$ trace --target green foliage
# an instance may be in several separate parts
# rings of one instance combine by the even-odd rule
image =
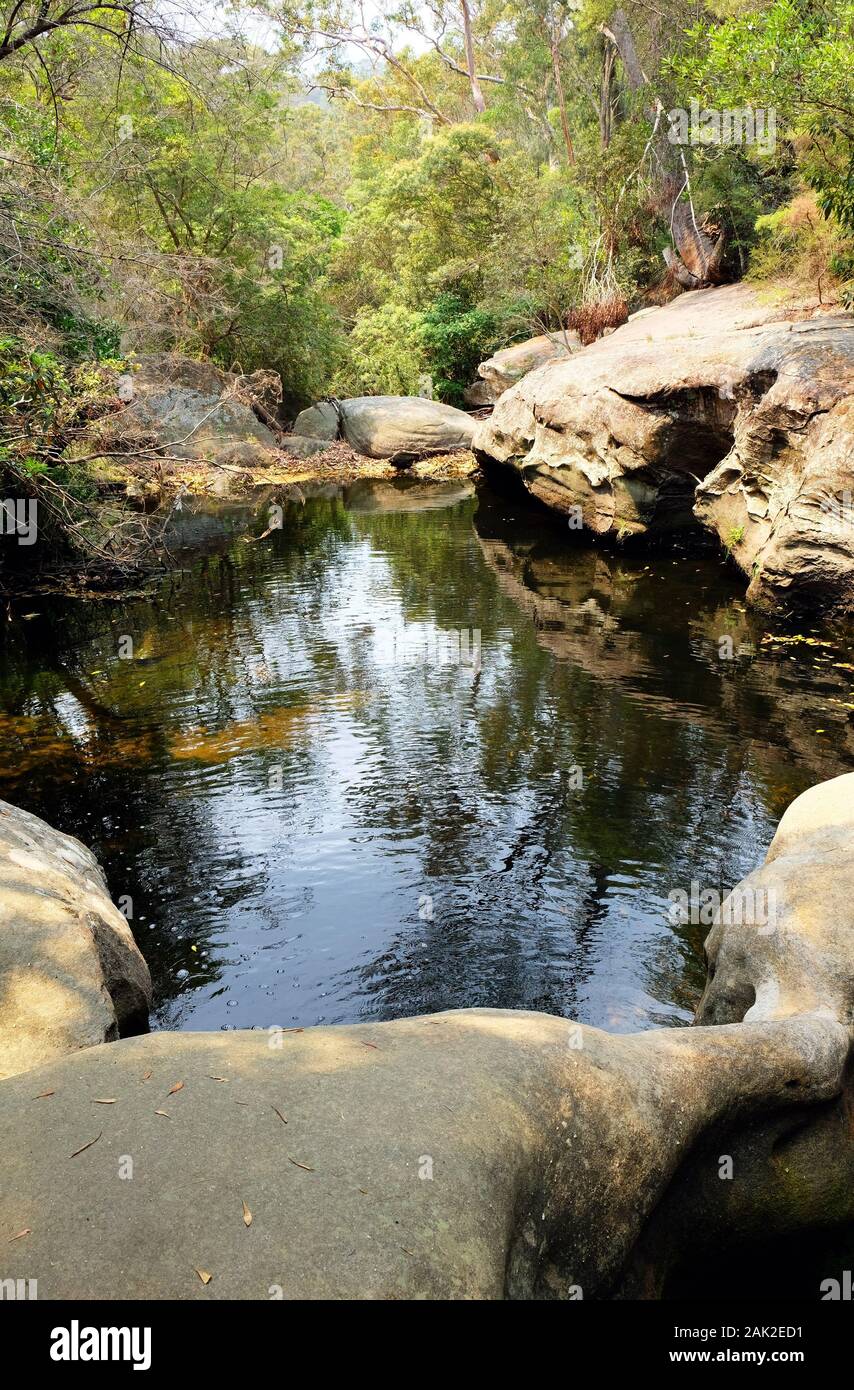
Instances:
[[[463,406],[463,391],[475,376],[479,362],[490,355],[499,341],[496,317],[483,308],[472,307],[459,295],[446,293],[439,296],[423,316],[421,336],[427,361],[433,378],[434,396],[456,406]]]
[[[335,386],[340,395],[380,394],[385,395],[419,395],[426,364],[423,342],[423,319],[421,313],[392,302],[377,309],[367,308],[359,312],[349,339],[349,367]]]
[[[804,0],[772,0],[769,4],[750,8],[716,24],[702,23],[689,30],[687,54],[673,61],[672,68],[688,90],[717,107],[749,107],[775,110],[779,141],[789,144],[796,154],[799,171],[816,192],[821,210],[854,232],[854,107],[850,104],[854,82],[854,0],[812,4]]]

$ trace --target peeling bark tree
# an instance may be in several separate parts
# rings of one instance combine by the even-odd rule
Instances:
[[[695,289],[718,283],[722,280],[721,266],[725,242],[724,233],[716,234],[702,222],[698,224],[692,200],[688,168],[682,148],[671,143],[661,125],[662,105],[659,98],[652,93],[649,79],[640,62],[627,16],[622,9],[617,9],[608,25],[601,25],[601,31],[620,57],[629,87],[634,91],[649,89],[652,97],[651,114],[655,122],[654,136],[648,147],[658,169],[658,192],[661,211],[668,219],[674,247],[665,249],[664,259],[677,282],[685,289]]]

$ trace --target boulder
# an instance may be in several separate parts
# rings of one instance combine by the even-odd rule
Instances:
[[[116,433],[142,434],[164,448],[164,453],[183,459],[226,462],[263,467],[275,461],[276,437],[257,417],[250,405],[240,399],[250,378],[233,380],[210,363],[171,354],[157,354],[141,358],[137,369],[130,377],[126,408],[112,419]]]
[[[493,405],[499,394],[487,381],[479,379],[465,388],[463,394],[465,404],[472,409],[481,409]]]
[[[854,993],[854,774],[785,818],[764,871],[779,888],[781,908],[769,932],[722,918],[709,940],[710,980],[694,1027],[616,1035],[537,1013],[474,1009],[379,1024],[254,1032],[154,1034],[87,1049],[0,1083],[0,1232],[26,1232],[25,1269],[44,1299],[603,1298],[626,1282],[657,1215],[699,1154],[745,1153],[750,1179],[708,1186],[709,1226],[725,1226],[727,1202],[744,1217],[771,1212],[790,1230],[812,1219],[820,1204],[808,1180],[803,1193],[785,1182],[768,1135],[796,1133],[799,1172],[817,1151],[831,1167],[812,1181],[826,1192],[835,1181],[836,1215],[852,1208],[850,1135],[828,1120],[843,1102]],[[644,1289],[656,1283],[655,1256],[672,1263],[686,1247],[660,1236],[645,1251]],[[690,1247],[695,1225],[677,1204],[673,1227]],[[130,1158],[133,1181],[116,1184]],[[803,894],[796,884],[808,867],[811,877]]]
[[[355,451],[368,457],[389,459],[401,463],[432,455],[471,447],[475,423],[468,414],[448,405],[419,397],[393,396],[370,396],[345,400],[339,403],[342,436]]]
[[[337,407],[330,402],[321,402],[299,413],[294,423],[293,434],[299,436],[307,436],[328,441],[336,440],[339,435],[339,417]]]
[[[537,336],[499,351],[478,366],[478,373],[489,389],[493,401],[528,373],[549,363],[565,359],[582,346],[578,334],[570,330],[564,330],[558,333]]]
[[[529,373],[501,397],[490,419],[477,425],[474,446],[484,459],[513,466],[533,494],[560,513],[580,512],[584,527],[597,536],[621,537],[700,523],[711,529],[750,578],[749,599],[766,606],[817,599],[842,612],[854,611],[854,529],[850,461],[854,440],[854,315],[810,315],[795,306],[783,309],[744,284],[687,293],[650,316],[638,316],[598,343]]]
[[[331,440],[306,434],[296,434],[280,436],[278,447],[286,453],[296,457],[304,458],[327,451]]]
[[[92,853],[76,840],[52,829],[38,818],[0,801],[0,1077],[10,1077],[59,1056],[111,1040],[146,1026],[152,996],[149,972],[125,918],[110,901],[102,873]]]

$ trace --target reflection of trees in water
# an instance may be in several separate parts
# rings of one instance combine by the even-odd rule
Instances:
[[[715,640],[726,629],[754,642],[760,634],[725,574],[667,554],[652,560],[571,547],[537,520],[528,532],[518,503],[497,502],[461,500],[451,509],[401,512],[370,508],[363,491],[353,513],[337,494],[287,506],[284,528],[258,544],[232,538],[163,580],[151,597],[101,605],[38,599],[39,616],[3,634],[2,702],[7,759],[0,792],[90,843],[108,868],[114,896],[128,892],[158,930],[137,929],[164,993],[176,990],[175,971],[190,970],[192,985],[217,979],[218,967],[201,954],[230,912],[247,905],[273,929],[286,907],[270,898],[271,859],[287,866],[290,841],[320,827],[335,772],[334,743],[346,733],[352,764],[340,772],[348,833],[386,846],[378,895],[392,891],[400,925],[364,965],[345,967],[334,986],[351,1008],[389,1016],[451,1006],[498,1004],[584,1015],[589,990],[612,962],[631,961],[639,986],[667,1004],[688,1009],[701,982],[700,931],[666,926],[667,892],[694,879],[728,888],[761,858],[781,806],[806,784],[850,767],[851,755],[817,741],[800,670],[764,655],[722,667]],[[389,667],[377,658],[377,632],[416,623],[441,631],[482,630],[483,671]],[[244,862],[233,827],[268,810],[270,772],[285,769],[274,834]],[[134,636],[135,661],[117,661],[118,638]],[[214,760],[237,729],[239,758]],[[174,1006],[173,1023],[193,1006],[183,995]],[[189,756],[176,763],[176,734]],[[424,895],[433,899],[433,919],[423,913]]]
[[[739,593],[726,575],[681,556],[644,562],[543,541],[542,524],[528,537],[515,523],[510,543],[497,532],[496,517],[479,513],[475,521],[481,553],[445,524],[421,525],[410,539],[408,517],[386,516],[372,538],[385,541],[389,564],[412,611],[446,626],[479,625],[484,635],[484,673],[475,690],[454,691],[460,709],[456,748],[440,704],[413,706],[430,731],[423,745],[432,753],[418,780],[393,755],[403,742],[399,709],[365,712],[387,753],[387,796],[354,791],[360,817],[368,825],[400,823],[422,839],[423,889],[436,894],[437,920],[429,925],[414,919],[360,977],[385,1014],[399,1014],[449,1003],[498,1003],[572,1010],[605,930],[622,932],[631,946],[632,924],[609,926],[614,877],[632,860],[638,877],[637,908],[662,920],[643,966],[649,993],[690,1010],[702,984],[701,929],[664,927],[668,891],[696,879],[728,889],[763,857],[778,811],[802,786],[851,764],[813,741],[814,779],[792,757],[785,731],[767,736],[781,690],[780,670],[766,660],[724,668],[717,656],[717,636],[746,622]],[[561,882],[570,944],[559,950],[548,880]],[[806,692],[788,692],[787,715],[802,734]],[[503,825],[488,814],[495,806],[524,811],[520,825]],[[576,762],[584,769],[584,789],[569,788],[558,776]],[[510,645],[498,681],[488,680],[497,642]],[[491,850],[501,844],[502,866],[491,867]],[[477,758],[460,758],[458,746],[477,748]],[[762,628],[752,623],[749,635],[758,643]],[[491,975],[478,968],[487,953]]]

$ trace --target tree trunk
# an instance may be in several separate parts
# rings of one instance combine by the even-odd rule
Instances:
[[[559,39],[559,33],[556,20],[553,20],[550,31],[550,44],[552,64],[557,101],[559,109],[564,140],[569,164],[574,165],[576,161],[573,143],[567,116],[560,64]]]
[[[671,143],[665,130],[660,129],[656,137],[654,150],[659,171],[659,196],[662,214],[667,217],[676,250],[669,248],[662,254],[677,282],[688,290],[721,282],[721,264],[724,247],[724,234],[715,235],[705,225],[697,223],[691,196],[688,168],[682,148]],[[617,9],[608,25],[601,25],[601,31],[613,45],[621,60],[629,87],[634,91],[651,90],[649,80],[640,63],[628,19],[624,11]],[[661,102],[653,96],[652,114],[661,113]]]
[[[483,113],[487,108],[476,72],[470,8],[467,0],[461,0],[465,45],[466,63],[474,106],[478,113]]]

